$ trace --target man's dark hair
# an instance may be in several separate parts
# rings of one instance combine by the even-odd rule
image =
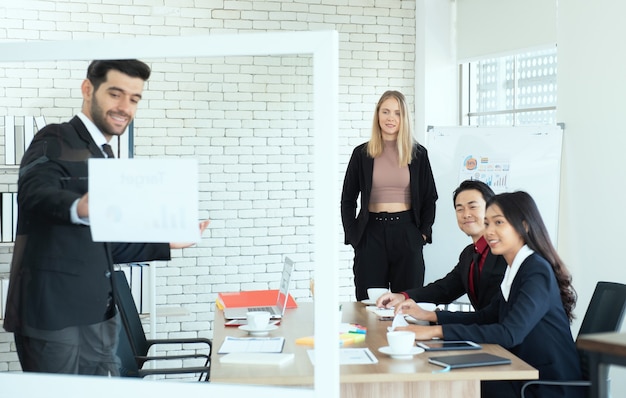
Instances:
[[[130,59],[126,60],[96,60],[92,61],[87,70],[87,78],[91,83],[96,91],[106,79],[107,73],[111,70],[115,70],[132,77],[140,78],[145,81],[149,79],[151,72],[151,70],[149,66],[143,62],[135,59]]]
[[[468,190],[475,190],[479,191],[482,195],[485,202],[488,202],[495,194],[491,188],[486,184],[481,181],[477,180],[464,180],[457,188],[453,193],[453,206],[457,205],[456,204],[456,197],[462,192]]]

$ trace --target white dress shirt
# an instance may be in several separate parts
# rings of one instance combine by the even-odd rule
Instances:
[[[516,275],[521,265],[526,258],[535,252],[526,245],[524,245],[517,253],[512,264],[508,266],[505,272],[504,277],[501,284],[501,290],[505,300],[507,301],[510,293],[511,286]]]

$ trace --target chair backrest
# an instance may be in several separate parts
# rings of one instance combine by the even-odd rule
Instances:
[[[123,325],[126,330],[130,344],[135,356],[145,356],[148,354],[149,346],[141,320],[126,277],[123,271],[113,271],[113,280],[115,299],[119,310]]]
[[[626,309],[626,285],[612,282],[598,282],[595,289],[584,317],[579,331],[578,336],[585,334],[595,333],[616,332],[620,330]],[[578,350],[581,360],[582,373],[585,380],[589,380],[589,367],[587,354],[583,351]]]
[[[118,345],[116,353],[120,361],[120,377],[140,377],[138,364],[137,364],[134,353],[131,347],[128,335],[123,324],[118,335]]]

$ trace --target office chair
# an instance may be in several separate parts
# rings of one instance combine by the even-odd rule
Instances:
[[[120,361],[120,377],[132,377],[143,378],[150,375],[162,375],[185,374],[200,374],[201,378],[203,374],[207,374],[205,380],[208,381],[210,367],[206,366],[181,367],[169,368],[143,369],[138,366],[135,356],[131,347],[129,338],[125,328],[121,326],[118,341],[117,355]]]
[[[594,333],[615,332],[619,331],[623,320],[626,308],[626,285],[612,282],[598,282],[595,289],[579,330],[578,336]],[[535,380],[524,383],[521,390],[521,397],[525,398],[526,389],[532,386],[544,385],[582,387],[587,387],[588,391],[591,384],[590,378],[589,359],[587,353],[581,350],[578,350],[581,366],[582,376],[582,380],[559,381],[541,380]],[[601,376],[607,378],[608,374]]]
[[[205,374],[204,380],[208,382],[210,375],[210,354],[212,347],[212,340],[204,338],[186,338],[164,339],[147,339],[128,283],[125,275],[123,271],[113,271],[113,283],[115,298],[118,308],[127,342],[131,349],[135,360],[137,369],[141,371],[146,361],[155,360],[171,360],[198,359],[204,360],[204,366],[197,368],[201,370],[195,372],[200,374],[198,379],[200,382]],[[153,356],[149,356],[150,347],[164,344],[201,344],[208,349],[208,353],[204,354],[195,352],[187,354]],[[166,374],[179,373],[191,373],[189,372],[172,372]],[[128,365],[127,369],[134,369]],[[124,340],[123,335],[119,340]]]

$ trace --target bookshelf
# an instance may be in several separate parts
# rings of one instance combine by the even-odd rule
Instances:
[[[24,153],[30,144],[36,132],[46,125],[44,116],[22,116],[6,115],[0,118],[3,123],[3,130],[4,158],[0,165],[0,246],[12,246],[15,240],[17,221],[17,183],[19,167],[22,157]]]
[[[152,302],[152,293],[150,273],[151,272],[150,263],[130,263],[128,264],[119,264],[115,265],[116,269],[120,269],[126,274],[137,309],[140,315],[147,317],[150,313]],[[4,319],[5,308],[9,284],[9,273],[0,273],[0,320]],[[166,315],[180,315],[182,311],[172,308],[165,310],[172,313]]]
[[[4,144],[5,150],[4,155],[4,166],[19,166],[23,154],[30,144],[35,133],[40,129],[45,126],[45,120],[43,116],[22,116],[4,115]]]

